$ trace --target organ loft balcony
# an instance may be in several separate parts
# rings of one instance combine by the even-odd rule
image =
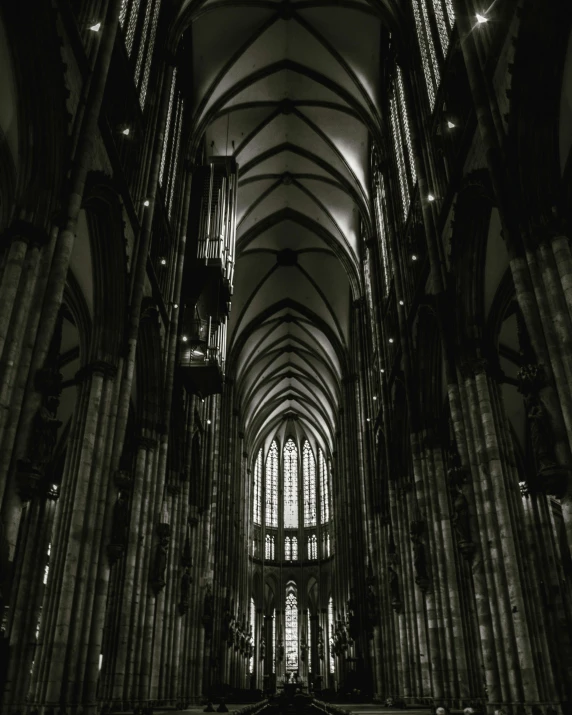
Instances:
[[[217,323],[228,317],[232,295],[235,259],[236,209],[238,178],[238,168],[234,159],[223,157],[211,157],[206,164],[196,169],[193,176],[189,214],[188,242],[182,291],[182,301],[192,306],[200,300],[206,313]]]
[[[212,316],[203,319],[197,305],[191,309],[184,305],[183,312],[182,328],[179,343],[179,349],[178,368],[182,382],[187,392],[203,398],[215,394],[221,393],[224,381],[227,327],[226,318],[217,323]]]

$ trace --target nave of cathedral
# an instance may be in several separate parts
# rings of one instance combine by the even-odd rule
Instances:
[[[509,715],[572,714],[572,2],[564,0],[61,0],[31,3],[10,0],[0,6],[0,712],[6,715],[86,715],[184,710],[227,701],[244,713],[281,712],[293,698],[316,714],[360,703]]]

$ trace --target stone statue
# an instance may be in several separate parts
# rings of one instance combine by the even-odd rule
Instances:
[[[400,597],[399,588],[398,576],[395,570],[391,567],[389,567],[388,572],[390,588],[391,602],[393,610],[398,610],[401,606],[401,601]]]
[[[544,406],[536,394],[531,394],[526,397],[525,401],[529,423],[533,450],[537,463],[538,471],[555,466],[553,436],[550,424],[550,418]]]
[[[57,440],[57,432],[62,423],[56,417],[59,401],[57,397],[51,396],[45,398],[34,419],[34,427],[28,452],[28,459],[34,466],[37,469],[43,470],[52,458]]]
[[[213,614],[214,606],[214,599],[211,588],[210,584],[207,584],[203,602],[203,616],[205,617],[212,618]]]
[[[378,608],[377,599],[375,593],[371,584],[369,584],[367,593],[366,598],[368,618],[369,624],[372,629],[377,623],[377,618]]]
[[[127,543],[129,520],[129,507],[127,494],[123,491],[119,491],[117,499],[113,508],[112,523],[111,543],[118,546],[125,546]]]
[[[181,583],[180,587],[181,591],[181,597],[179,605],[179,609],[181,614],[186,613],[189,607],[190,603],[190,589],[192,581],[189,568],[185,567],[183,574],[181,578]]]
[[[469,506],[466,498],[461,489],[457,487],[454,497],[453,504],[454,515],[452,521],[460,543],[469,543],[471,540]]]
[[[165,573],[167,565],[168,548],[169,544],[169,538],[163,536],[157,545],[154,558],[151,576],[151,581],[158,592],[166,585],[165,577]]]

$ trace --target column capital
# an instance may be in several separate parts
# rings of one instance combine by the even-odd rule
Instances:
[[[75,380],[80,383],[90,378],[95,374],[98,374],[110,379],[114,378],[117,373],[117,366],[102,360],[95,360],[80,368],[75,375]]]
[[[0,244],[11,243],[17,239],[33,246],[43,247],[49,242],[50,238],[48,233],[29,222],[23,220],[17,219],[8,227],[0,237]]]

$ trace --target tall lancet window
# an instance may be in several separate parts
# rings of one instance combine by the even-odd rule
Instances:
[[[257,525],[261,525],[261,513],[262,509],[261,498],[262,463],[263,456],[262,449],[260,449],[257,456],[254,468],[253,500],[253,523]]]
[[[288,561],[293,559],[292,558],[291,541],[291,537],[287,536],[285,537],[284,556],[284,560]]]
[[[278,448],[275,440],[273,441],[269,450],[266,462],[266,526],[269,527],[277,528],[278,524],[278,498],[277,494],[278,472]]]
[[[307,542],[308,560],[314,560],[318,559],[317,538],[316,534],[313,534],[308,537]]]
[[[428,94],[430,108],[433,112],[441,77],[441,65],[448,52],[454,21],[453,9],[451,0],[412,0],[412,5],[426,86]]]
[[[144,109],[147,92],[158,24],[161,0],[147,0],[143,3],[139,0],[123,0],[120,10],[119,20],[124,36],[126,50],[129,57],[135,57],[134,77],[135,85],[138,90],[141,109]]]
[[[384,297],[388,295],[393,274],[390,254],[389,219],[388,221],[387,201],[385,179],[381,169],[381,163],[377,150],[372,150],[372,172],[374,188],[374,202],[375,224],[380,254],[383,284],[382,288]]]
[[[174,193],[174,188],[177,172],[181,138],[184,103],[181,93],[176,88],[177,70],[176,66],[173,71],[163,143],[159,175],[159,183],[162,188],[169,218],[171,217]]]
[[[330,501],[329,478],[329,472],[327,462],[323,452],[320,447],[318,452],[319,462],[320,486],[320,502],[321,524],[327,523],[330,519],[330,511],[329,507]]]
[[[395,154],[402,200],[403,218],[407,220],[413,189],[417,179],[411,140],[409,118],[407,110],[403,77],[401,68],[397,66],[390,101],[390,114],[392,138]]]
[[[294,561],[298,559],[298,541],[296,536],[293,536],[291,542],[291,550],[292,560],[295,560]]]
[[[274,560],[275,556],[275,536],[267,534],[265,542],[265,558],[268,560]]]
[[[432,113],[435,105],[436,94],[440,81],[440,73],[435,50],[431,28],[429,22],[427,7],[427,0],[413,0],[413,12],[415,20],[417,34],[426,86],[428,94],[430,108]]]
[[[298,467],[297,460],[298,452],[295,444],[293,440],[289,439],[284,448],[284,528],[298,528]]]
[[[329,642],[330,646],[329,650],[330,654],[329,673],[335,673],[335,657],[332,649],[334,634],[334,612],[333,599],[331,595],[328,604],[328,622]]]
[[[303,447],[303,459],[302,463],[303,469],[304,514],[304,526],[316,526],[316,473],[314,456],[308,440],[305,440]]]
[[[296,586],[293,582],[289,582],[286,588],[285,621],[285,640],[286,662],[286,672],[298,671],[298,606],[296,590]]]
[[[251,597],[250,604],[250,630],[252,637],[253,643],[256,643],[256,611],[255,602],[253,597]],[[249,673],[252,674],[254,670],[254,645],[250,659],[249,664]]]

